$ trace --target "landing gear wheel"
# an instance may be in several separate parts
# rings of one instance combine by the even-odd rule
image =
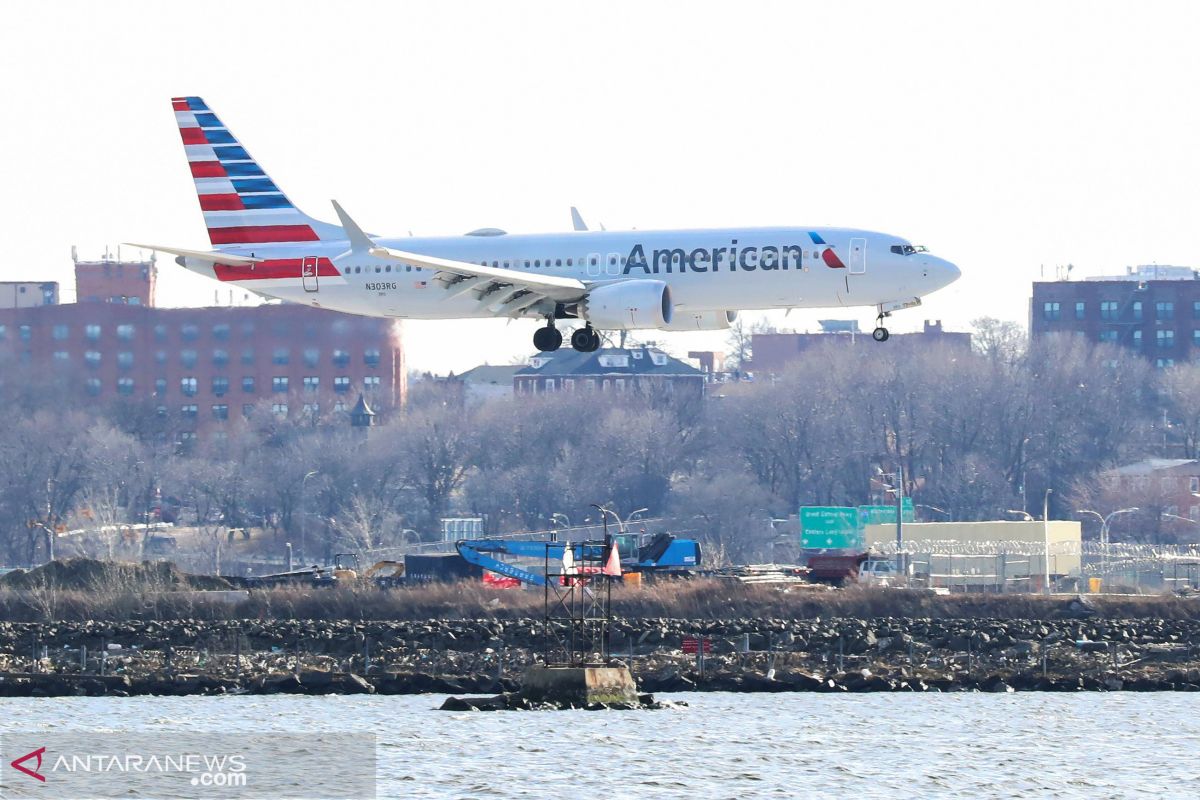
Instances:
[[[890,335],[887,329],[881,326],[874,329],[872,335],[873,339],[878,342],[883,342],[889,339]]]
[[[536,349],[542,352],[550,352],[558,350],[561,347],[563,339],[562,333],[552,326],[545,326],[536,330],[533,339],[533,343]]]
[[[589,324],[583,328],[576,329],[571,336],[571,345],[576,351],[588,353],[596,351],[600,345],[600,336]]]

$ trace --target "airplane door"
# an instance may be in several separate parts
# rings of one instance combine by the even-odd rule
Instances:
[[[866,270],[866,264],[867,242],[866,238],[852,238],[850,241],[850,247],[848,263],[848,274],[865,274]]]
[[[319,288],[318,281],[318,257],[303,257],[301,273],[303,289],[307,292],[317,292]]]

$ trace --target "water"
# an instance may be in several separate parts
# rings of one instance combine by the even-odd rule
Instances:
[[[443,696],[371,697],[76,698],[0,700],[0,736],[7,729],[134,731],[161,734],[222,730],[234,737],[268,731],[310,734],[315,742],[334,743],[347,730],[378,735],[378,798],[540,798],[568,796],[616,798],[788,798],[817,796],[865,798],[1117,798],[1197,796],[1200,786],[1200,695],[1184,693],[751,695],[709,693],[672,696],[691,704],[688,709],[632,712],[447,713],[435,711]]]

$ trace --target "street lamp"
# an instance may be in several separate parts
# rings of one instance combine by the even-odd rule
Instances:
[[[304,509],[306,505],[307,494],[305,490],[307,482],[313,476],[319,474],[319,470],[313,470],[306,473],[303,477],[301,483],[301,494],[299,499],[301,514],[301,532],[300,551],[303,557],[307,557],[307,523],[304,518]]]
[[[1043,509],[1044,556],[1044,593],[1050,595],[1050,541],[1048,511],[1049,496],[1054,490],[1049,488],[1045,490]]]
[[[952,513],[938,507],[926,504],[914,504],[915,507],[923,508],[945,515],[949,521],[952,521]]]
[[[1180,515],[1162,512],[1160,515],[1161,517],[1174,519],[1190,523],[1196,525],[1200,525],[1200,521],[1194,520]]]
[[[1019,515],[1023,516],[1025,521],[1035,521],[1035,518],[1027,512],[1022,510],[1009,509],[1004,512],[1010,514]]]
[[[1101,521],[1100,538],[1101,546],[1107,548],[1109,541],[1109,533],[1110,523],[1113,517],[1121,514],[1134,513],[1140,511],[1140,507],[1131,507],[1116,510],[1105,516],[1096,511],[1087,509],[1081,509],[1077,510],[1077,514],[1089,514],[1093,515]]]

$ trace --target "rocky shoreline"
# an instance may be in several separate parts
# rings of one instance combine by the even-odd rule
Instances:
[[[1081,604],[1075,617],[1050,620],[1003,619],[851,618],[687,620],[646,618],[615,621],[612,630],[612,653],[631,667],[641,691],[658,694],[691,691],[771,692],[954,691],[1200,690],[1200,619],[1108,619],[1095,617]],[[539,619],[424,620],[420,621],[198,620],[62,623],[0,623],[0,696],[294,694],[496,694],[514,691],[525,668],[537,661],[544,643]],[[684,639],[710,639],[712,650],[702,661],[681,651]]]

